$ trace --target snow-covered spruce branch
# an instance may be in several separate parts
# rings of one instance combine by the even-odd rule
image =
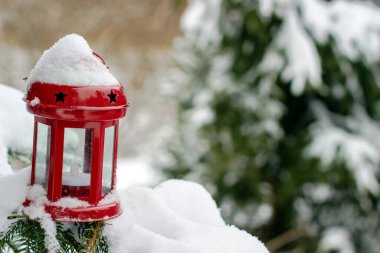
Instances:
[[[90,222],[88,223],[68,223],[64,224],[60,223],[56,223],[56,239],[58,240],[60,247],[55,253],[99,253],[97,252],[103,253],[108,252],[108,247],[106,239],[103,235],[103,230],[106,224],[103,222]],[[11,252],[16,253],[20,252],[41,253],[50,253],[45,242],[46,231],[42,227],[38,219],[32,219],[25,215],[12,215],[7,218],[10,220],[14,220],[8,227],[6,231],[0,233],[0,252]]]

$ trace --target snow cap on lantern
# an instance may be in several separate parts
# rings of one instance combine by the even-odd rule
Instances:
[[[103,59],[93,52],[83,37],[75,34],[70,34],[61,39],[42,55],[27,80],[28,87],[25,99],[28,111],[35,115],[35,124],[31,184],[38,184],[44,186],[50,204],[45,206],[45,210],[51,214],[53,219],[60,221],[77,221],[102,220],[114,217],[120,214],[119,203],[116,198],[109,197],[114,191],[116,180],[116,168],[118,125],[119,118],[125,116],[127,105],[127,101],[121,84],[113,77]],[[57,201],[63,198],[70,198],[82,200],[78,203],[88,203],[76,207],[60,206],[56,203],[65,203],[65,201]],[[31,200],[25,203],[30,204]]]
[[[62,38],[49,49],[45,51],[33,70],[27,80],[28,90],[26,101],[30,107],[27,108],[34,113],[43,116],[56,116],[55,114],[59,113],[61,117],[68,119],[80,119],[82,115],[75,110],[69,111],[60,109],[85,109],[81,112],[88,115],[90,111],[109,110],[104,107],[107,107],[117,111],[117,107],[121,108],[120,114],[114,115],[115,111],[107,112],[108,118],[119,118],[125,115],[126,99],[122,87],[109,71],[102,58],[93,52],[83,37],[75,34],[71,34]],[[107,119],[107,115],[101,115],[98,120]],[[92,117],[100,113],[91,112]]]

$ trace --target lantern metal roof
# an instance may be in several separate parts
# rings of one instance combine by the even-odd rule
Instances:
[[[124,116],[128,105],[123,86],[122,85],[86,86],[77,86],[57,84],[36,82],[31,84],[24,100],[27,104],[28,111],[36,115],[49,118],[53,118],[67,120],[110,120],[120,118]]]

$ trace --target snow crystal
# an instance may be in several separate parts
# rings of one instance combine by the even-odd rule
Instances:
[[[112,75],[107,68],[107,66],[100,61],[100,59],[93,55],[93,51],[92,50],[84,38],[76,34],[70,34],[62,38],[49,49],[44,52],[41,58],[37,62],[28,79],[28,87],[34,82],[51,83],[69,85],[82,85],[87,86],[110,85],[120,84]]]

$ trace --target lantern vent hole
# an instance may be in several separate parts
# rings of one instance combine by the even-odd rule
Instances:
[[[112,102],[116,103],[117,102],[116,98],[117,94],[113,93],[113,91],[111,91],[111,93],[107,95],[110,99],[110,103],[114,103]]]
[[[62,92],[57,92],[59,93],[55,93],[55,98],[56,96],[55,103],[61,102],[64,103],[64,98],[68,95]]]

